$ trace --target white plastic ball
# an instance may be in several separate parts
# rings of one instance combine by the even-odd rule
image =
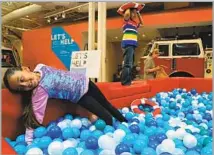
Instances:
[[[99,147],[105,150],[105,149],[108,150],[114,150],[116,147],[116,143],[113,138],[107,135],[103,135],[99,137],[101,138],[98,139],[98,143]]]
[[[128,123],[124,122],[121,123],[127,127],[129,126]]]
[[[176,148],[175,148],[173,153],[171,154],[176,155],[184,155],[184,153],[182,149]]]
[[[154,98],[150,99],[154,102],[156,102],[156,98],[152,97]]]
[[[198,107],[204,107],[206,106],[202,103],[199,103]]]
[[[114,139],[116,143],[120,143],[122,141],[126,134],[124,130],[120,129],[118,129],[114,131],[113,135],[113,139]]]
[[[89,130],[92,131],[96,130],[96,129],[95,125],[91,125],[93,126],[90,126]]]
[[[113,138],[113,133],[112,132],[109,132],[105,134]]]
[[[43,151],[39,148],[33,148],[29,149],[26,153],[26,155],[43,155]]]
[[[145,122],[145,115],[143,114],[139,114],[138,118],[140,122]]]
[[[134,125],[135,123],[135,125],[139,123],[136,122],[132,122],[129,126]]]
[[[48,151],[49,155],[57,155],[55,154],[59,155],[62,155],[63,149],[63,143],[58,141],[54,141],[51,143],[50,144],[48,147]]]
[[[189,134],[188,134],[184,136],[183,141],[184,146],[185,146],[190,149],[191,148],[195,147],[197,144],[197,140],[193,135]]]
[[[104,149],[106,150],[102,150],[99,154],[100,155],[115,155],[115,151],[114,150],[110,150]]]
[[[176,135],[175,136],[175,131],[173,130],[169,130],[166,132],[166,137],[167,135],[168,139],[174,139]]]
[[[175,133],[176,137],[177,138],[182,140],[183,138],[187,133],[184,128],[180,128],[178,129],[177,129]]]
[[[168,152],[168,149],[163,147],[162,144],[159,144],[156,148],[156,154],[159,155],[164,152]]]
[[[182,91],[184,92],[184,93],[188,91],[184,88],[183,89]]]
[[[125,114],[129,112],[129,108],[128,107],[124,107],[123,109],[122,107],[122,113]]]
[[[81,121],[83,126],[87,127],[91,125],[91,122],[86,118],[82,118]]]
[[[68,119],[64,119],[66,120],[63,120],[63,122],[67,123],[67,124],[69,127],[72,121]]]
[[[63,143],[64,149],[68,148],[69,147],[76,147],[78,145],[78,141],[77,140],[73,138],[69,138],[69,139],[64,141]]]
[[[173,140],[169,139],[164,139],[166,140],[163,140],[161,144],[164,150],[169,150],[167,152],[171,153],[174,152],[175,146],[175,144]]]
[[[67,124],[67,122],[62,121],[58,123],[57,126],[60,127],[61,131],[62,130],[66,128],[70,126]]]
[[[179,95],[176,95],[176,100],[183,98],[180,96],[182,95],[177,94]]]
[[[71,121],[71,127],[75,127],[79,129],[82,127],[82,123],[80,119],[75,119]]]
[[[129,152],[124,152],[119,155],[133,155]]]

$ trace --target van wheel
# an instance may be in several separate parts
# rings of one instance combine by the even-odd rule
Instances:
[[[195,77],[189,73],[185,72],[176,72],[171,74],[170,73],[169,77]]]

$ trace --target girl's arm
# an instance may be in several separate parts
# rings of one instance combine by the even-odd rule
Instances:
[[[34,114],[37,120],[40,124],[42,124],[45,114],[45,112],[47,104],[48,98],[48,94],[43,88],[39,86],[34,93],[36,95],[33,95],[32,100],[32,106]],[[25,135],[25,139],[27,143],[27,144],[31,144],[33,140],[33,129],[31,128],[27,128],[26,131]]]
[[[138,18],[139,20],[140,26],[143,26],[143,20],[141,15],[139,11],[137,11]]]
[[[147,69],[147,72],[155,72],[160,70],[161,69],[158,65],[157,67],[151,69]]]
[[[124,14],[124,20],[129,20],[130,16],[130,9],[127,9]]]

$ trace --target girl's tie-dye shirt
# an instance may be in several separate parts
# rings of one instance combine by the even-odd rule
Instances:
[[[38,64],[34,70],[34,72],[38,72],[41,74],[41,78],[39,84],[35,89],[33,92],[32,97],[32,105],[34,113],[35,116],[38,121],[38,122],[42,124],[48,99],[51,98],[67,100],[71,101],[73,103],[77,103],[80,99],[88,90],[88,88],[89,78],[87,78],[85,73],[81,73],[76,71],[66,71],[53,68],[54,67],[47,66],[43,64]],[[25,139],[28,144],[32,142],[33,138],[33,129],[26,129]]]

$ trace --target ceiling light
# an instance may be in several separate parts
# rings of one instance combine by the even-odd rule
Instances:
[[[30,16],[26,15],[27,18]]]
[[[53,18],[56,20],[59,18],[57,16]]]
[[[116,39],[118,39],[117,35],[115,38]]]
[[[62,14],[62,18],[65,18],[65,13],[63,12]]]
[[[146,35],[144,34],[142,34],[142,37],[146,37]]]
[[[212,34],[210,33],[208,34],[209,38]]]

